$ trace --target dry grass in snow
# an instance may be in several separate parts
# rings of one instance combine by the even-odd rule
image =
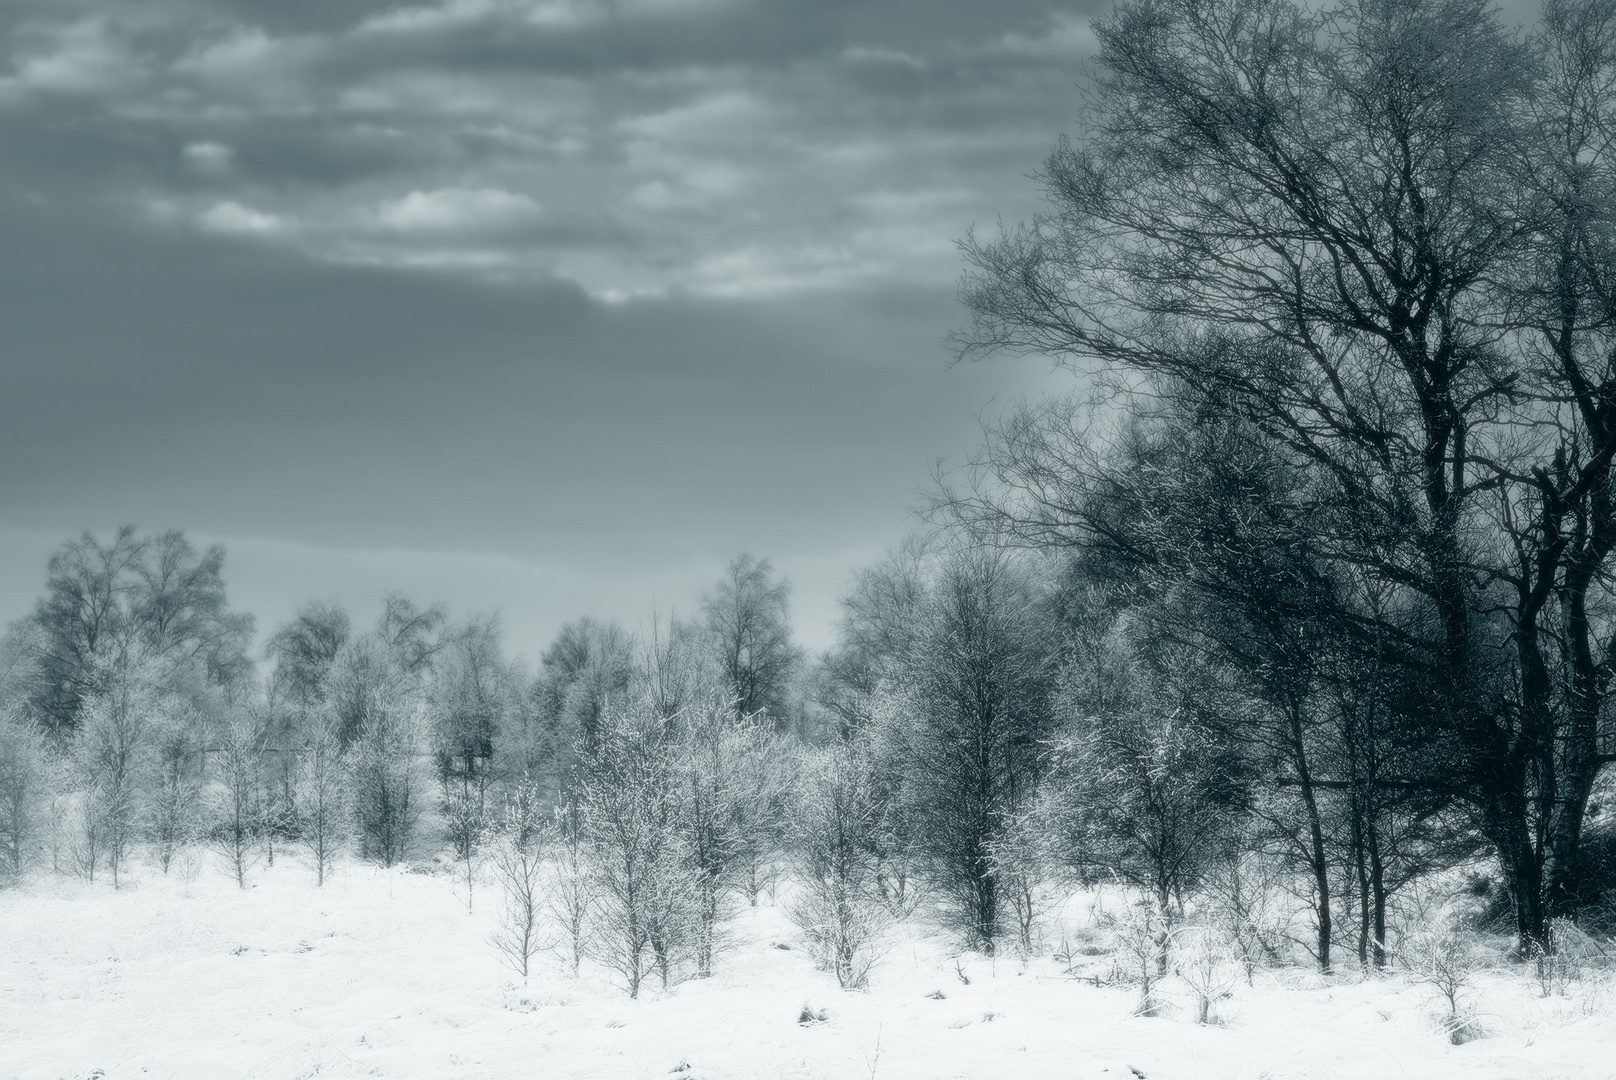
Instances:
[[[738,911],[717,975],[630,1001],[596,968],[574,978],[559,961],[544,961],[524,986],[511,977],[489,944],[495,896],[485,889],[471,914],[451,875],[346,865],[320,890],[304,867],[284,864],[257,872],[245,892],[213,869],[168,879],[140,869],[122,891],[49,878],[0,895],[0,1078],[197,1078],[632,1078],[1019,1078],[1193,1080],[1280,1078],[1595,1078],[1616,1076],[1616,998],[1605,975],[1592,975],[1550,998],[1521,970],[1480,974],[1467,999],[1482,1037],[1456,1047],[1444,1039],[1436,994],[1405,977],[1320,979],[1304,972],[1261,973],[1216,1005],[1217,1023],[1198,1027],[1194,997],[1180,980],[1168,980],[1161,1017],[1134,1018],[1135,990],[1075,980],[1051,959],[960,957],[920,924],[899,928],[866,993],[841,992],[831,977],[813,968],[781,906]],[[805,1006],[824,1021],[799,1024]]]

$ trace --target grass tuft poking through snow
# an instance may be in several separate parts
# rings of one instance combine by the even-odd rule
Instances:
[[[1469,968],[1454,998],[1469,1027],[1458,1046],[1447,1039],[1448,988],[1412,971],[1371,978],[1280,969],[1231,980],[1227,956],[1185,953],[1187,973],[1159,981],[1157,1016],[1134,1016],[1138,987],[1082,976],[1046,953],[1022,961],[965,954],[917,917],[895,927],[864,992],[843,992],[801,947],[789,915],[789,887],[775,904],[742,909],[711,978],[687,981],[628,1000],[611,974],[586,962],[576,976],[562,949],[539,955],[524,984],[489,946],[493,904],[469,913],[450,875],[341,863],[321,889],[306,868],[280,860],[250,876],[246,890],[212,865],[187,878],[133,865],[122,889],[44,878],[0,894],[0,1080],[386,1077],[458,1080],[673,1077],[724,1080],[783,1078],[1159,1080],[1543,1078],[1616,1076],[1616,1031],[1610,976],[1601,969],[1557,974],[1547,994],[1531,963]],[[1082,926],[1051,926],[1050,938],[1078,940]],[[1217,1023],[1197,1023],[1209,1001]]]

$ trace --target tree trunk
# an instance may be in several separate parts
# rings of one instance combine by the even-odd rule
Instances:
[[[1321,973],[1331,973],[1332,919],[1327,855],[1320,816],[1304,743],[1299,706],[1293,705],[1288,708],[1292,752],[1298,776],[1298,787],[1306,814],[1309,831],[1309,859],[1315,887],[1315,911],[1317,931],[1317,959]]]

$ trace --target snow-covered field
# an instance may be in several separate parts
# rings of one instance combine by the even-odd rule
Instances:
[[[1262,975],[1221,1004],[1221,1023],[1197,1027],[1187,995],[1154,1020],[1132,1017],[1133,991],[1076,981],[1051,959],[958,958],[946,939],[914,926],[899,932],[866,993],[844,993],[813,967],[780,906],[739,911],[719,975],[631,1001],[599,970],[574,978],[552,961],[522,987],[499,963],[487,942],[495,896],[485,889],[470,914],[451,876],[346,864],[324,889],[315,889],[306,868],[285,862],[256,872],[247,891],[211,868],[167,879],[143,869],[124,890],[48,878],[0,895],[0,1079],[307,1077],[536,1078],[580,1077],[1073,1078],[1616,1078],[1616,989],[1596,978],[1547,999],[1520,973],[1485,974],[1468,997],[1487,1036],[1457,1047],[1443,1038],[1433,991],[1400,978],[1320,980],[1301,971]],[[798,1025],[804,1004],[828,1014],[823,1023]]]

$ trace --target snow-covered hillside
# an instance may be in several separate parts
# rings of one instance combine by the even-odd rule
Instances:
[[[843,992],[813,967],[779,904],[738,911],[718,976],[630,1000],[598,969],[574,977],[555,961],[522,985],[501,967],[487,941],[496,897],[486,889],[468,914],[463,891],[449,874],[345,865],[324,889],[315,889],[305,868],[284,862],[256,872],[246,892],[212,867],[164,878],[144,869],[121,891],[51,877],[0,895],[0,1079],[321,1077],[518,1078],[608,1077],[763,1078],[1208,1078],[1593,1078],[1616,1076],[1616,991],[1594,976],[1548,999],[1522,974],[1502,971],[1482,976],[1468,998],[1487,1036],[1456,1047],[1443,1038],[1434,992],[1399,976],[1367,981],[1348,975],[1328,983],[1301,971],[1260,974],[1219,1005],[1220,1023],[1197,1027],[1187,992],[1156,1019],[1135,1018],[1133,991],[1076,980],[1052,959],[962,957],[918,922],[897,932],[866,993]],[[799,1024],[805,1005],[826,1018]]]

